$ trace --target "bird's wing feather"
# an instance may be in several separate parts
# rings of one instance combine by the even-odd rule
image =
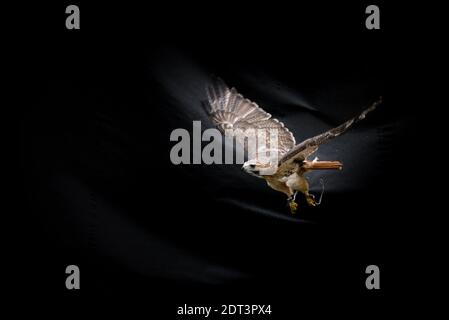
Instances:
[[[208,105],[207,110],[211,118],[214,123],[222,133],[229,133],[236,136],[236,141],[245,145],[246,150],[244,131],[248,129],[261,129],[267,131],[266,138],[267,140],[265,145],[269,147],[269,129],[277,129],[277,134],[278,142],[276,147],[279,157],[287,153],[295,144],[295,139],[292,133],[285,127],[283,123],[274,118],[255,103],[245,98],[234,88],[230,88],[220,79],[215,79],[207,89]],[[235,130],[227,131],[228,128]]]
[[[373,110],[382,102],[381,97],[379,100],[373,103],[370,107],[366,109],[358,115],[352,118],[340,125],[321,134],[315,136],[311,138],[305,140],[299,144],[295,146],[280,158],[278,171],[279,173],[288,171],[295,167],[296,167],[296,163],[304,161],[305,159],[316,151],[320,145],[329,140],[340,135],[346,131],[349,127],[361,120],[365,118],[366,114]]]

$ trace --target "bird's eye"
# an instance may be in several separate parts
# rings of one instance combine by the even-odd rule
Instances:
[[[256,166],[255,164],[250,164],[250,167],[254,169]]]

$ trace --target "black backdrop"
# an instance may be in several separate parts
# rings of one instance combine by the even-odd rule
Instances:
[[[166,318],[174,318],[176,306],[186,303],[198,304],[245,303],[272,304],[276,314],[300,315],[302,307],[331,304],[330,311],[350,311],[355,303],[374,310],[386,305],[400,286],[399,262],[407,248],[401,240],[397,221],[411,209],[400,200],[407,196],[407,173],[412,164],[397,167],[397,162],[408,150],[414,125],[412,114],[401,105],[389,103],[394,39],[388,37],[391,28],[387,10],[382,10],[382,30],[369,31],[364,27],[366,4],[305,6],[248,4],[244,6],[228,3],[205,6],[168,6],[164,8],[117,5],[94,6],[82,3],[81,8],[81,30],[65,30],[64,6],[40,8],[39,27],[29,31],[24,97],[21,118],[21,216],[28,221],[21,226],[22,239],[20,257],[24,262],[39,261],[35,289],[41,297],[69,302],[80,299],[99,302],[102,298],[137,301]],[[177,127],[191,131],[192,120],[201,120],[204,129],[212,126],[201,107],[205,85],[212,74],[217,75],[285,123],[294,132],[297,142],[337,125],[383,95],[384,103],[351,131],[321,147],[317,155],[322,159],[339,160],[344,163],[344,171],[309,175],[313,193],[319,193],[318,178],[324,177],[325,191],[321,207],[308,208],[301,204],[298,214],[293,216],[288,213],[284,196],[266,187],[263,181],[243,174],[238,165],[172,165],[168,154],[174,143],[169,141],[170,132]],[[74,263],[81,268],[81,291],[66,291],[64,268]],[[368,291],[365,287],[365,267],[374,263],[381,268],[381,291]],[[319,307],[313,312],[322,313],[330,309]]]

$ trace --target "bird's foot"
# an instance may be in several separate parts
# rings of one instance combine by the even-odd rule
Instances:
[[[288,204],[290,209],[291,214],[295,214],[298,208],[298,205],[293,198],[291,198],[288,200]]]
[[[298,204],[295,201],[296,197],[298,193],[298,191],[295,191],[294,194],[293,194],[287,199],[291,214],[295,214],[298,208]]]
[[[315,199],[314,195],[310,194],[306,195],[306,200],[308,205],[311,206],[317,206],[318,204]]]

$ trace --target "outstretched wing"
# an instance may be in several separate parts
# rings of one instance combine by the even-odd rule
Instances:
[[[381,96],[378,101],[374,102],[371,106],[358,115],[352,118],[340,125],[328,131],[308,139],[302,142],[294,147],[285,154],[279,161],[279,167],[278,172],[286,172],[290,170],[295,167],[295,163],[304,161],[305,159],[316,151],[320,145],[329,140],[340,135],[346,131],[349,127],[361,120],[365,118],[368,113],[373,110],[382,102]]]
[[[246,137],[244,134],[247,129],[254,129],[260,132],[266,129],[265,142],[266,148],[276,149],[279,157],[287,153],[295,144],[295,139],[292,133],[285,127],[283,123],[274,118],[255,103],[245,98],[237,92],[235,88],[230,88],[220,79],[214,79],[213,83],[207,88],[208,104],[208,112],[212,120],[221,132],[235,136],[238,143],[244,143]],[[274,129],[277,134],[277,146],[270,146],[270,129]],[[258,140],[257,146],[261,145]],[[256,150],[256,153],[261,150]]]

